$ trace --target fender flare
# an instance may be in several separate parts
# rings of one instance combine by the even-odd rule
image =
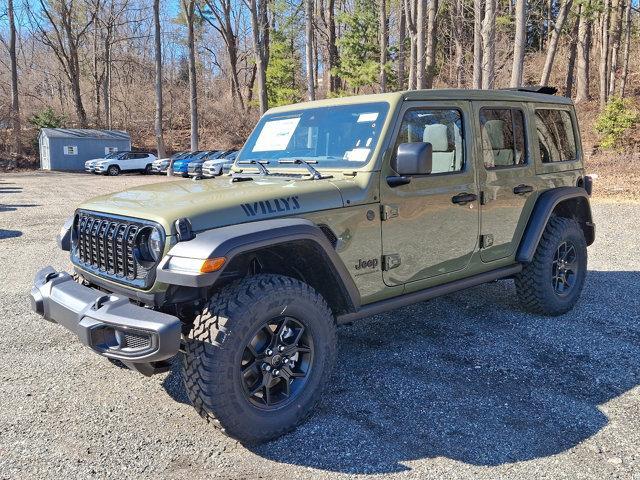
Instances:
[[[549,219],[558,205],[565,201],[573,199],[579,199],[585,203],[586,207],[586,218],[581,219],[581,224],[587,241],[587,245],[591,245],[595,238],[595,226],[592,219],[592,215],[589,200],[589,196],[585,189],[580,187],[559,187],[543,192],[538,198],[529,219],[520,243],[516,256],[516,261],[524,263],[530,263],[533,259],[536,249],[545,229]]]
[[[312,241],[328,262],[341,290],[353,309],[359,308],[361,301],[359,292],[349,272],[333,246],[320,228],[309,220],[298,218],[286,218],[258,221],[222,227],[199,233],[192,240],[176,243],[157,266],[157,280],[166,284],[200,288],[213,286],[234,258],[242,254],[271,246],[285,244],[298,241]],[[219,271],[208,273],[173,271],[168,268],[172,257],[204,259],[224,257],[227,261]]]

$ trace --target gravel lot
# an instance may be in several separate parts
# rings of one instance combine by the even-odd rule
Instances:
[[[640,478],[640,208],[640,204],[606,201],[593,203],[598,231],[597,243],[589,249],[590,268],[583,296],[574,312],[557,319],[524,314],[517,305],[512,281],[498,282],[372,318],[339,330],[340,351],[332,389],[327,391],[317,413],[296,432],[269,444],[250,450],[205,425],[188,403],[177,370],[149,378],[118,368],[79,345],[65,329],[45,322],[29,310],[27,296],[35,271],[45,265],[70,269],[68,257],[57,249],[54,238],[64,220],[84,198],[165,178],[131,175],[109,178],[77,174],[27,173],[0,176],[0,400],[0,478],[305,478],[333,478],[362,475],[408,478]]]

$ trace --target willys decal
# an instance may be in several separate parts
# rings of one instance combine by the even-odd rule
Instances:
[[[252,217],[258,215],[274,214],[282,212],[286,212],[300,209],[300,204],[297,196],[291,196],[289,197],[284,197],[250,203],[241,204],[242,209],[248,217]]]

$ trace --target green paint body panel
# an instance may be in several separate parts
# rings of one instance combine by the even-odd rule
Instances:
[[[176,241],[174,222],[180,218],[189,218],[196,232],[242,223],[289,216],[308,219],[316,224],[326,224],[338,238],[336,249],[358,288],[363,305],[456,280],[512,264],[530,214],[540,193],[559,186],[573,186],[584,173],[579,134],[572,103],[567,98],[526,92],[457,90],[428,90],[322,100],[272,109],[268,114],[326,106],[387,102],[390,108],[370,161],[351,170],[316,167],[331,178],[313,180],[308,177],[263,176],[256,173],[250,181],[232,182],[228,176],[199,181],[185,180],[148,185],[93,199],[81,205],[82,209],[152,220],[162,225],[167,234],[165,254]],[[393,173],[390,161],[403,114],[408,108],[456,108],[462,115],[465,164],[461,172],[413,177],[408,185],[390,187],[385,179]],[[527,164],[521,166],[488,171],[483,165],[479,115],[481,107],[502,107],[520,108],[525,115]],[[578,155],[576,161],[542,165],[533,114],[536,107],[563,109],[570,112],[574,125]],[[464,205],[452,204],[451,197],[464,192],[477,195],[478,199]],[[395,268],[383,272],[383,255],[399,255],[401,263]],[[269,169],[275,173],[301,173],[301,167],[278,165]],[[524,195],[515,195],[512,188],[521,184],[532,185],[533,191]],[[397,210],[397,216],[383,220],[381,212],[386,206]],[[482,249],[481,236],[492,236],[493,244]],[[168,286],[157,282],[149,292],[161,292]],[[361,263],[376,258],[375,266],[362,268]],[[245,168],[245,173],[257,170]]]

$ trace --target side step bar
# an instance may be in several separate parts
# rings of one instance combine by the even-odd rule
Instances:
[[[345,314],[336,318],[339,324],[349,323],[355,320],[382,313],[402,307],[420,302],[429,300],[461,290],[517,274],[522,270],[522,264],[518,264],[501,268],[479,274],[463,279],[432,287],[423,290],[402,295],[392,298],[364,305],[355,312]]]

